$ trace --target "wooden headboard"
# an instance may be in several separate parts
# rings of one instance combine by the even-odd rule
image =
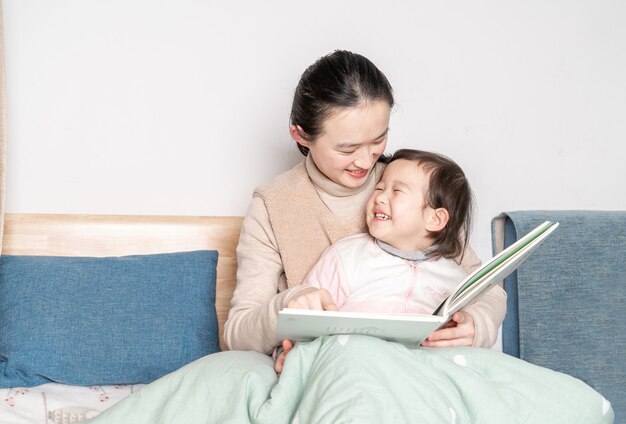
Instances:
[[[238,242],[243,217],[219,217],[100,215],[40,214],[6,214],[4,223],[3,254],[16,255],[71,256],[90,256],[95,257],[158,253],[211,249],[219,251],[217,271],[216,308],[218,319],[221,348],[225,349],[223,338],[223,329],[230,306],[230,302],[236,281],[236,270],[237,266],[235,250]]]

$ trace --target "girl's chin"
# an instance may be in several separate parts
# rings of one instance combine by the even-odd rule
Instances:
[[[384,237],[384,233],[378,229],[376,223],[370,223],[372,222],[368,223],[368,228],[370,235],[379,240],[382,240]]]

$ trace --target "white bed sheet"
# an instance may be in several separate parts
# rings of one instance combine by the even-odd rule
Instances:
[[[140,389],[143,385],[88,386],[74,386],[52,383],[29,388],[20,388],[0,389],[0,424],[54,424],[77,423],[87,421],[126,397]]]

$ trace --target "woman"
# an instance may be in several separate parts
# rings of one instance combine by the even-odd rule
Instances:
[[[366,231],[363,209],[382,172],[390,115],[394,102],[391,86],[385,76],[371,61],[360,55],[345,51],[337,51],[321,58],[304,72],[296,89],[292,106],[290,134],[305,157],[304,161],[289,171],[276,177],[269,185],[256,189],[245,218],[237,251],[238,266],[237,283],[225,329],[225,340],[230,349],[255,351],[269,353],[281,342],[276,339],[277,312],[286,307],[310,309],[327,309],[332,301],[327,291],[300,284],[321,254],[331,243],[346,236]],[[455,315],[449,327],[435,332],[423,345],[434,347],[470,345],[488,347],[494,344],[505,310],[505,293],[500,287],[494,287],[478,301]],[[461,264],[468,273],[477,268],[481,262],[469,248],[462,256]]]

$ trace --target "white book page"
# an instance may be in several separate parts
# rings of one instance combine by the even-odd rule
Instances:
[[[395,341],[409,345],[418,345],[435,330],[445,322],[444,317],[429,315],[369,313],[363,313],[328,311],[320,311],[293,309],[283,309],[279,314],[277,334],[278,340],[288,339],[298,341],[312,340],[318,337],[326,335],[335,335],[358,334],[374,336],[382,339]]]
[[[537,227],[515,243],[489,261],[469,276],[461,283],[455,292],[446,302],[443,308],[443,315],[448,316],[453,314],[464,307],[491,286],[497,284],[518,268],[539,245],[558,227],[558,223],[554,223],[547,221]],[[467,283],[472,279],[481,274],[480,278],[471,284]],[[489,268],[487,272],[484,271]]]

